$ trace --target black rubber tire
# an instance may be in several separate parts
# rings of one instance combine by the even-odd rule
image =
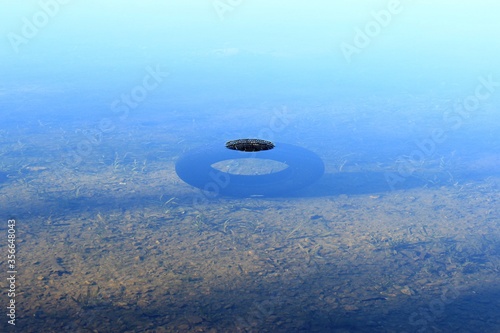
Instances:
[[[314,153],[304,148],[284,143],[275,143],[274,149],[250,153],[227,149],[223,142],[206,146],[189,151],[178,160],[175,167],[177,175],[185,182],[200,189],[217,194],[239,197],[260,196],[284,196],[303,188],[317,181],[324,174],[324,165],[321,159]],[[261,175],[237,175],[223,172],[212,167],[214,163],[225,160],[247,158],[252,157],[274,160],[289,165],[286,169],[273,173]]]

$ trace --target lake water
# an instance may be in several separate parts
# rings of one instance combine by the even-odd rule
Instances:
[[[4,312],[0,331],[53,332],[500,332],[500,167],[500,87],[498,3],[488,0],[434,3],[430,1],[291,1],[237,0],[179,1],[43,1],[1,2],[0,154],[1,304]],[[271,151],[227,153],[225,141],[247,138],[268,140],[277,144]],[[180,178],[181,172],[188,178],[201,180],[195,188]]]

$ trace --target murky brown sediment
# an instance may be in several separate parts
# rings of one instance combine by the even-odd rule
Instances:
[[[340,163],[326,171],[332,175],[296,197],[268,199],[262,198],[237,199],[219,198],[193,207],[193,198],[201,193],[181,182],[173,171],[177,153],[149,159],[138,152],[117,154],[108,160],[87,161],[78,168],[66,168],[59,164],[34,160],[17,164],[21,169],[0,188],[3,209],[18,219],[18,323],[23,332],[58,331],[89,332],[321,332],[332,329],[339,332],[410,332],[448,328],[461,332],[498,327],[498,276],[500,269],[499,192],[499,179],[494,177],[478,180],[435,183],[433,179],[426,179],[426,185],[402,190],[315,196],[316,190],[325,191],[336,184],[335,173],[356,174],[349,180],[364,184],[360,165]],[[2,292],[7,282],[0,281]]]

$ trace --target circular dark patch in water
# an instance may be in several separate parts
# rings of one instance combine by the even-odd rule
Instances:
[[[234,140],[226,142],[226,148],[233,150],[248,152],[254,152],[273,149],[275,147],[273,143],[269,141],[258,139],[237,139],[239,140]]]

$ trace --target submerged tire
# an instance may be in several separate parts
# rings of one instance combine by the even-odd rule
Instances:
[[[250,154],[246,151],[227,149],[223,143],[205,146],[189,151],[178,160],[175,167],[177,175],[185,182],[193,186],[217,195],[222,195],[239,197],[258,196],[286,196],[317,181],[324,174],[324,165],[321,159],[314,153],[304,148],[284,143],[276,143],[273,149],[261,150]],[[260,175],[242,175],[232,174],[215,169],[212,165],[220,161],[252,157],[272,160],[286,164],[287,168],[277,172]]]
[[[254,152],[273,149],[274,145],[272,142],[264,140],[258,139],[237,139],[239,140],[234,140],[226,142],[226,148],[233,150],[237,150],[247,152]]]

